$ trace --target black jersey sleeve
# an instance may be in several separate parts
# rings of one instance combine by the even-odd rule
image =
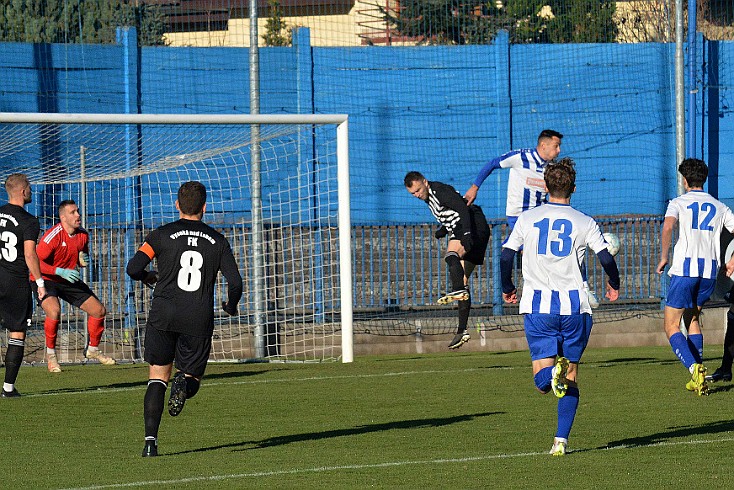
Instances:
[[[126,268],[126,272],[128,276],[135,280],[142,280],[147,277],[147,273],[146,268],[151,261],[147,255],[141,251],[138,251],[129,261]]]
[[[227,282],[228,290],[228,308],[235,309],[241,298],[243,291],[243,282],[238,267],[231,250],[230,246],[227,244],[221,258],[220,269]]]
[[[35,244],[38,240],[40,232],[40,224],[38,219],[34,217],[28,221],[26,226],[23,231],[23,241],[33,241]]]

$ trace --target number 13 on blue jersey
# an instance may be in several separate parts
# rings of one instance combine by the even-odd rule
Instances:
[[[537,251],[538,255],[547,255],[549,248],[552,255],[558,257],[564,257],[569,255],[572,250],[573,242],[571,235],[573,229],[572,222],[566,219],[556,219],[551,223],[549,218],[545,218],[532,225],[539,230],[538,246]],[[557,232],[557,235],[552,240],[549,235],[549,230]]]

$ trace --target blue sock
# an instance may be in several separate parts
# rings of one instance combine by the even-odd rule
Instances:
[[[669,342],[674,353],[686,368],[690,368],[695,362],[695,357],[690,348],[688,343],[688,339],[680,332],[677,332],[670,337]]]
[[[579,402],[579,391],[578,387],[569,387],[564,397],[558,400],[558,419],[556,437],[561,438],[568,439],[574,420]]]
[[[534,375],[534,381],[537,388],[544,393],[548,392],[551,388],[552,371],[553,367],[549,366],[540,370],[539,372]]]
[[[688,339],[689,347],[695,358],[697,363],[702,363],[703,355],[703,334],[689,334]]]

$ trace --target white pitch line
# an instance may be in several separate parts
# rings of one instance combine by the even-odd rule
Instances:
[[[312,473],[319,473],[346,470],[376,469],[415,465],[428,465],[461,463],[516,458],[541,456],[548,457],[548,453],[544,451],[507,454],[500,454],[459,458],[386,462],[380,463],[330,466],[273,471],[204,476],[165,480],[154,480],[68,488],[61,490],[94,490],[148,486],[171,485],[199,482],[205,482],[301,474]],[[577,449],[580,451],[634,449],[652,447],[660,447],[684,445],[709,444],[734,441],[734,437],[727,438],[670,442],[666,441],[642,445],[623,445],[597,449],[592,448],[586,449]]]
[[[449,370],[437,370],[393,372],[377,374],[364,374],[329,376],[316,376],[296,378],[280,379],[263,379],[239,381],[215,381],[209,382],[206,377],[202,383],[202,388],[216,386],[249,385],[259,384],[288,383],[315,381],[323,381],[345,379],[357,379],[389,377],[408,375],[440,374],[453,373],[461,373],[477,371],[486,371],[488,368],[465,368],[467,369]],[[24,394],[23,398],[55,396],[97,394],[106,394],[130,391],[134,391],[146,389],[147,385],[147,380],[141,380],[140,385],[131,387],[87,389],[60,391],[55,391],[39,393]],[[508,370],[519,369],[514,367],[499,367],[494,369]]]

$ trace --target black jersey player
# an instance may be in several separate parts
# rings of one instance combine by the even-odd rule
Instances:
[[[427,203],[433,215],[441,225],[435,235],[439,239],[449,235],[449,241],[444,259],[447,264],[453,290],[437,300],[439,304],[447,304],[453,301],[458,301],[458,323],[457,332],[448,347],[452,349],[458,348],[470,339],[467,326],[471,305],[468,281],[476,265],[483,264],[490,233],[489,228],[481,208],[475,205],[468,206],[465,200],[452,186],[439,182],[429,181],[419,172],[411,171],[404,177],[404,185],[411,194]]]
[[[29,272],[37,278],[41,278],[39,260],[35,250],[40,228],[38,219],[25,210],[25,205],[32,202],[32,191],[27,175],[19,173],[15,173],[8,176],[5,182],[5,187],[8,194],[8,203],[0,207],[0,317],[5,327],[9,332],[9,337],[5,360],[6,371],[1,396],[5,398],[20,397],[15,384],[24,353],[26,331],[31,322],[32,308],[32,296],[29,278]],[[44,279],[36,280],[39,298],[43,298],[46,294]]]
[[[208,360],[214,326],[214,304],[213,294],[218,272],[222,272],[228,284],[228,301],[221,306],[228,315],[235,315],[243,289],[243,283],[229,243],[224,236],[201,221],[206,208],[206,188],[199,182],[185,182],[179,189],[176,204],[180,219],[153,230],[127,266],[127,273],[131,278],[155,285],[152,303],[146,326],[144,359],[150,364],[148,385],[144,400],[145,438],[144,457],[157,455],[157,436],[163,410],[165,394],[175,358],[177,372],[173,378],[168,405],[169,414],[176,417],[183,408],[185,401],[196,394]],[[145,268],[155,257],[159,271],[149,271]]]

